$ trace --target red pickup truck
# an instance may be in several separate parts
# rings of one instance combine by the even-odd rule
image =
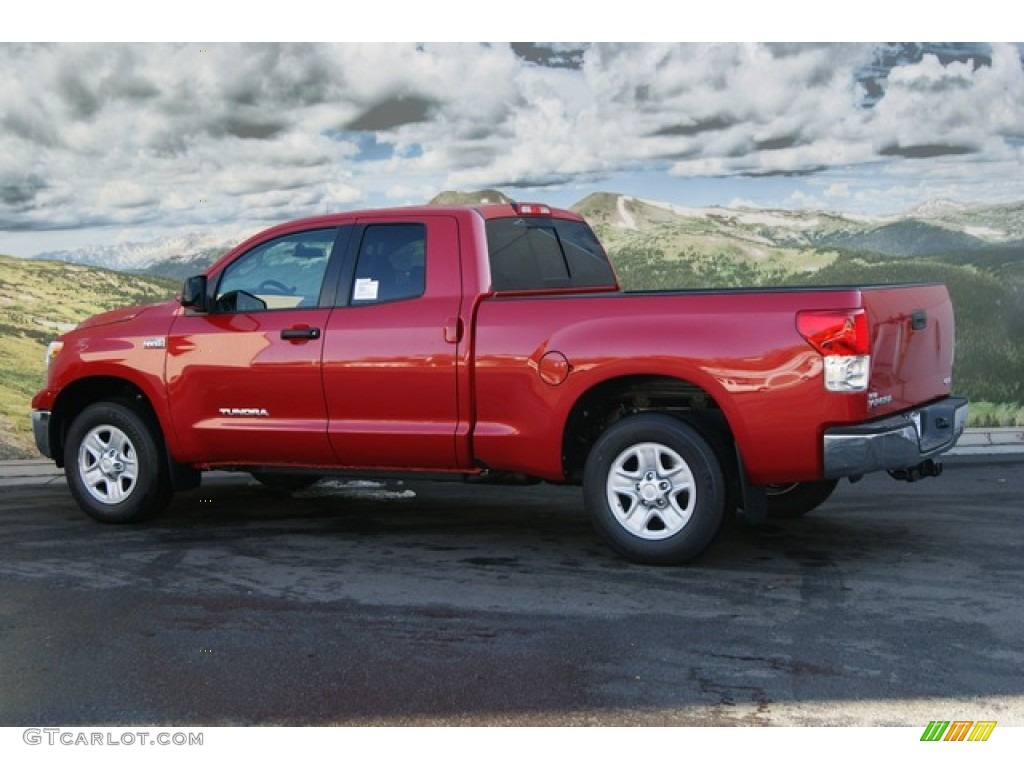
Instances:
[[[934,458],[953,446],[965,426],[967,400],[950,395],[955,319],[944,285],[623,293],[600,243],[579,215],[536,203],[456,207],[423,207],[334,214],[278,225],[238,245],[202,275],[188,279],[178,301],[109,312],[87,320],[49,345],[48,383],[33,399],[33,428],[39,450],[65,469],[71,493],[86,513],[104,522],[136,522],[160,512],[174,492],[198,486],[202,469],[244,470],[271,486],[296,489],[326,474],[378,474],[581,484],[594,526],[612,548],[639,563],[682,563],[707,548],[727,514],[741,508],[749,519],[802,514],[824,501],[840,479],[883,469],[910,481],[940,472]]]

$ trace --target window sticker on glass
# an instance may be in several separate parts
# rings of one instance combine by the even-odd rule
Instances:
[[[353,300],[356,301],[376,300],[378,296],[379,281],[369,278],[357,278],[355,282],[354,289]]]

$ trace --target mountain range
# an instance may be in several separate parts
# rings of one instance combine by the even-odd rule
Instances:
[[[688,208],[632,196],[609,193],[593,193],[571,207],[586,218],[599,233],[610,253],[627,246],[656,243],[662,246],[691,245],[706,251],[718,248],[761,262],[774,250],[837,249],[866,251],[889,256],[916,256],[941,253],[986,251],[995,248],[1024,248],[1024,202],[1001,205],[969,205],[948,201],[933,201],[899,215],[874,217],[819,211],[708,207]],[[222,234],[193,232],[141,242],[132,242],[39,253],[34,258],[105,267],[111,269],[180,278],[201,270],[251,233]],[[511,201],[509,196],[495,189],[470,192],[444,191],[430,201],[432,205]]]
[[[253,232],[230,235],[192,232],[179,235],[165,236],[146,241],[82,247],[82,248],[44,252],[35,255],[33,259],[102,267],[123,272],[137,272],[168,277],[181,278],[202,271],[229,249],[249,236]]]
[[[605,235],[609,251],[625,241],[644,240],[656,232],[700,239],[707,243],[718,240],[745,251],[756,260],[763,255],[763,248],[838,248],[869,251],[891,256],[923,255],[959,250],[982,250],[994,247],[1024,247],[1024,202],[1004,205],[966,205],[943,201],[926,204],[900,215],[877,217],[820,211],[709,207],[689,208],[625,195],[594,193],[572,207]]]

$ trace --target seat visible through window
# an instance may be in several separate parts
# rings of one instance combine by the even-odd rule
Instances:
[[[358,254],[356,272],[352,293],[352,304],[358,304],[399,300],[421,296],[425,287],[425,227],[421,224],[387,224],[366,226]]]

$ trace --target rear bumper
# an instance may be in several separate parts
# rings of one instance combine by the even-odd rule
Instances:
[[[879,420],[851,426],[845,426],[826,429],[824,437],[824,476],[829,479],[856,476],[879,470],[901,470],[913,468],[951,449],[962,434],[966,423],[968,408],[966,397],[948,397],[929,405]]]

